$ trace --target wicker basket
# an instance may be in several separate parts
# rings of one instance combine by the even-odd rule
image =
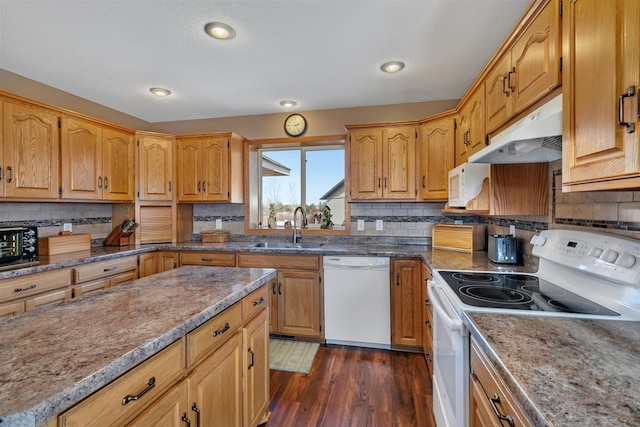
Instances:
[[[201,231],[200,233],[201,239],[203,243],[221,243],[228,242],[230,232],[221,230],[213,230],[211,231]]]

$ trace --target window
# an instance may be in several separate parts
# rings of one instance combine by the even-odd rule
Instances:
[[[344,170],[344,147],[329,146],[325,147],[266,149],[259,150],[261,158],[261,190],[262,224],[268,226],[270,216],[275,217],[275,228],[288,228],[292,225],[294,209],[298,206],[303,206],[307,215],[308,228],[344,228],[345,223]]]

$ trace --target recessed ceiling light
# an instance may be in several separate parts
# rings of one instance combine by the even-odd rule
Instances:
[[[279,103],[283,108],[287,108],[287,109],[295,107],[297,104],[298,103],[292,100],[284,100]]]
[[[206,24],[204,28],[206,33],[210,36],[217,39],[224,40],[229,40],[234,38],[236,34],[235,30],[230,26],[226,24],[219,22],[211,22]]]
[[[161,97],[166,97],[170,95],[171,93],[171,91],[167,89],[155,87],[153,87],[149,89],[150,92],[156,96]]]
[[[381,70],[387,73],[394,73],[399,71],[403,69],[405,65],[403,62],[399,61],[393,61],[385,63],[380,67],[382,69]]]

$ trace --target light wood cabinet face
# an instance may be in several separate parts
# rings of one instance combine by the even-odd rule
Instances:
[[[173,388],[144,411],[130,423],[126,425],[130,427],[147,427],[152,426],[175,427],[184,427],[188,425],[183,420],[183,414],[185,414],[185,418],[190,421],[195,420],[188,405],[187,396],[187,383],[184,381]]]
[[[233,267],[235,264],[236,257],[234,253],[221,253],[190,251],[182,251],[180,254],[180,265],[198,265],[221,266]]]
[[[382,197],[382,130],[378,129],[372,130],[356,130],[351,132],[349,142],[350,167],[351,199],[355,200],[378,199]]]
[[[294,335],[301,335],[315,337],[320,337],[320,304],[319,273],[311,271],[287,270],[282,270],[278,274],[278,332],[283,334]]]
[[[418,260],[392,259],[391,296],[392,307],[391,318],[391,345],[422,348],[422,309],[423,296],[422,287],[423,283],[421,262]]]
[[[477,90],[474,96],[468,102],[469,131],[468,135],[469,149],[469,156],[475,153],[486,146],[485,118],[484,105],[484,92],[481,90]]]
[[[135,176],[134,153],[134,143],[132,134],[114,129],[105,128],[103,132],[103,199],[113,201],[134,201],[134,180]]]
[[[223,201],[228,199],[229,195],[229,151],[227,145],[228,143],[226,138],[222,139],[209,139],[203,142],[203,160],[206,166],[202,168],[204,173],[203,180],[203,194],[202,199],[206,201]]]
[[[397,199],[416,199],[415,180],[415,161],[416,129],[412,126],[408,127],[390,128],[383,131],[383,169],[384,173],[383,184],[383,196],[386,198]]]
[[[511,100],[513,95],[512,88],[509,81],[511,70],[511,58],[510,53],[506,53],[496,64],[485,80],[484,84],[486,108],[486,122],[487,132],[491,132],[506,123],[512,114],[512,104]]]
[[[157,252],[153,252],[151,253],[141,254],[138,256],[139,264],[139,277],[141,278],[152,275],[157,273]]]
[[[49,199],[57,199],[60,184],[59,177],[59,166],[60,146],[58,126],[59,117],[56,113],[32,105],[4,100],[2,109],[3,121],[2,170],[2,196],[10,198]]]
[[[173,151],[175,142],[173,138],[168,138],[150,136],[144,135],[139,137],[139,145],[138,149],[139,157],[139,199],[142,201],[172,201],[174,180],[173,173],[174,168]]]
[[[423,123],[419,128],[418,153],[419,175],[418,187],[420,200],[448,200],[448,171],[454,167],[454,118],[450,117]]]
[[[177,161],[178,195],[178,200],[183,201],[197,201],[201,200],[201,190],[202,182],[201,175],[200,146],[200,140],[177,140]]]
[[[179,259],[179,252],[170,252],[172,251],[164,252],[157,252],[158,261],[157,266],[157,272],[159,273],[173,269],[178,267]]]
[[[638,90],[640,82],[640,5],[637,1],[615,0],[600,2],[578,0],[565,3],[563,21],[564,54],[563,69],[563,189],[571,191],[569,184],[595,183],[583,190],[594,190],[638,187],[640,183],[640,136],[638,104]],[[631,127],[617,124],[621,112],[623,121],[636,127],[632,133]],[[635,95],[626,96],[630,87],[634,88]]]
[[[183,202],[194,201],[209,201],[213,202],[230,200],[230,143],[228,138],[202,137],[198,138],[177,139],[178,200]]]
[[[245,394],[244,407],[244,427],[256,427],[268,411],[268,407],[270,395],[269,384],[269,377],[270,373],[268,364],[269,342],[268,310],[262,310],[258,316],[246,325],[244,332],[244,359],[245,372],[243,377]]]

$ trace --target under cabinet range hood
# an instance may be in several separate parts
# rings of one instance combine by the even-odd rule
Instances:
[[[537,163],[554,161],[562,157],[562,94],[554,98],[501,132],[490,138],[490,145],[469,157],[468,162],[475,163],[507,164],[512,163]]]

